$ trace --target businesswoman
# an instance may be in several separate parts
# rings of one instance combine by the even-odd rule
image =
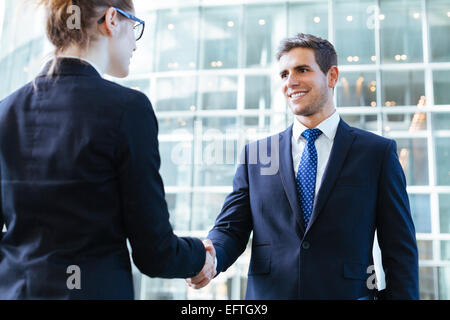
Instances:
[[[131,0],[41,0],[47,11],[46,32],[55,49],[55,57],[34,80],[0,102],[0,225],[5,225],[7,231],[0,236],[0,299],[132,299],[134,295],[127,239],[130,243],[134,263],[142,273],[152,277],[181,278],[193,277],[200,272],[211,272],[212,259],[199,239],[175,237],[171,227],[161,178],[159,174],[160,160],[157,137],[157,122],[150,102],[144,94],[103,79],[103,73],[122,78],[128,75],[130,59],[144,30],[144,22],[134,16],[134,7]]]

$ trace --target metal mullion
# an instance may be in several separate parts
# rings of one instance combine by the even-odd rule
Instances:
[[[375,28],[374,32],[375,38],[375,54],[376,58],[375,65],[376,69],[375,73],[376,77],[376,95],[378,115],[378,120],[377,125],[378,123],[377,129],[381,136],[384,132],[384,117],[383,113],[381,89],[382,88],[381,71],[381,47],[380,26],[379,17],[380,5],[379,0],[377,0],[376,3],[374,15]]]

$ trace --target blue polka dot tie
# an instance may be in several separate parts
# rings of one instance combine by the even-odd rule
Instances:
[[[307,129],[301,134],[307,141],[307,142],[302,155],[296,179],[296,184],[300,202],[300,206],[303,214],[305,231],[311,218],[315,191],[318,157],[315,145],[315,141],[322,133],[320,129]]]

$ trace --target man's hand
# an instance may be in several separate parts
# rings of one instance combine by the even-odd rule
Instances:
[[[210,240],[206,239],[203,242],[206,252],[206,257],[205,264],[203,268],[199,274],[192,278],[186,279],[187,284],[191,287],[195,289],[199,289],[204,287],[209,284],[209,283],[214,277],[216,275],[215,264],[216,253],[213,245]]]

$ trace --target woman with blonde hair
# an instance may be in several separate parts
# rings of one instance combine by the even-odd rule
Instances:
[[[158,125],[150,102],[144,94],[103,79],[103,73],[122,78],[128,75],[130,60],[143,33],[145,23],[134,16],[133,0],[43,0],[47,15],[47,36],[55,48],[55,57],[34,80],[0,102],[0,225],[5,224],[7,231],[0,235],[0,299],[133,299],[133,284],[127,238],[130,243],[133,261],[142,273],[152,277],[187,278],[202,274],[214,277],[213,248],[206,248],[199,239],[177,237],[171,228],[162,180],[159,174],[160,160],[157,137]]]

